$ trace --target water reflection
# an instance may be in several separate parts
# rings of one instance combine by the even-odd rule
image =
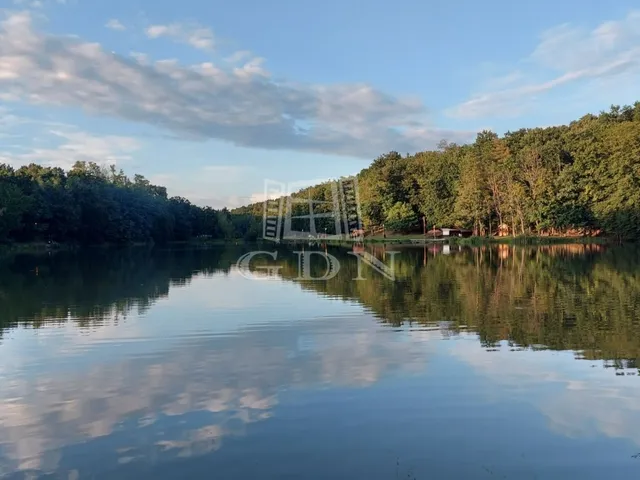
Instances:
[[[490,347],[501,340],[507,340],[517,346],[575,351],[580,358],[607,360],[610,367],[635,369],[640,353],[640,326],[638,322],[640,305],[640,250],[634,247],[611,247],[575,244],[520,248],[505,245],[494,248],[452,249],[443,255],[443,245],[408,249],[396,258],[396,282],[390,282],[370,272],[364,282],[351,281],[357,276],[356,261],[351,257],[343,257],[340,275],[326,282],[307,282],[302,286],[327,295],[358,300],[377,314],[382,321],[395,325],[418,323],[426,325],[445,322],[452,333],[463,331],[477,332],[483,345]],[[296,264],[289,264],[281,270],[284,278],[296,278]],[[388,247],[379,247],[375,253],[382,260]]]
[[[451,351],[453,356],[472,366],[475,371],[500,389],[502,396],[507,392],[523,401],[531,403],[547,418],[549,429],[572,438],[595,438],[599,436],[628,439],[640,449],[640,405],[637,401],[640,391],[640,380],[634,371],[629,371],[621,378],[603,370],[598,362],[590,362],[578,369],[555,355],[544,355],[531,351],[513,351],[506,342],[502,342],[496,352],[489,355],[481,349],[458,346]],[[561,353],[568,360],[571,356]]]
[[[52,471],[64,465],[65,452],[71,455],[79,443],[112,434],[111,461],[119,463],[162,456],[164,460],[204,453],[218,448],[226,435],[242,435],[247,424],[269,418],[278,400],[279,389],[328,384],[360,387],[372,384],[387,373],[398,369],[417,370],[424,368],[428,348],[418,341],[377,343],[374,323],[354,325],[348,318],[338,325],[319,320],[297,325],[275,326],[267,332],[261,329],[245,331],[241,335],[198,338],[179,342],[167,350],[59,374],[16,378],[3,386],[1,419],[3,454],[9,462],[5,468],[44,471]],[[95,452],[105,464],[104,451]],[[89,465],[91,454],[83,460]]]
[[[342,262],[339,274],[327,282],[298,281],[297,256],[283,249],[279,253],[279,278],[264,282],[253,282],[240,276],[233,265],[246,248],[99,251],[6,259],[0,265],[1,335],[0,356],[0,475],[55,474],[63,478],[149,474],[169,478],[162,468],[183,459],[208,458],[197,470],[215,465],[224,477],[278,477],[305,472],[308,478],[334,477],[351,468],[356,478],[391,478],[400,451],[415,473],[477,476],[482,469],[506,475],[551,478],[568,474],[623,476],[640,469],[630,456],[640,450],[637,363],[640,340],[637,309],[640,305],[640,256],[635,248],[570,245],[539,248],[446,249],[439,246],[406,248],[395,259],[396,283],[365,269],[366,281],[357,281],[357,259],[337,249],[326,248]],[[509,445],[481,427],[488,416],[510,424]],[[563,453],[566,470],[549,460],[549,447]],[[248,454],[269,456],[254,466],[236,461]],[[298,449],[299,461],[278,461],[285,452]],[[455,462],[449,450],[462,447],[466,460]],[[377,246],[369,251],[384,260],[389,247]],[[312,267],[321,276],[324,263],[318,257]],[[328,457],[312,457],[319,447]],[[495,445],[495,450],[484,450],[477,445]],[[603,438],[624,443],[604,444]]]

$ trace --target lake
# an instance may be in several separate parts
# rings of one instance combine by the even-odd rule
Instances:
[[[640,477],[640,249],[634,246],[571,245],[536,247],[377,246],[351,251],[319,245],[299,247],[307,255],[270,244],[259,248],[277,254],[246,257],[252,246],[167,249],[102,249],[0,258],[0,476],[4,478],[43,478],[382,479],[623,479]],[[389,267],[386,271],[365,252]],[[327,258],[335,259],[327,274]]]

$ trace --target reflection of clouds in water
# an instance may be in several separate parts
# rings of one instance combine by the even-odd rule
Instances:
[[[616,376],[611,369],[603,369],[603,361],[576,361],[572,352],[537,351],[511,351],[504,341],[499,352],[487,352],[474,341],[457,341],[451,352],[457,357],[491,378],[494,383],[507,388],[499,391],[500,395],[511,393],[523,396],[549,419],[551,430],[573,438],[605,436],[630,440],[640,447],[640,376]],[[546,394],[531,398],[532,386]]]
[[[29,469],[50,472],[65,466],[64,452],[73,446],[111,436],[117,445],[114,453],[95,449],[99,466],[114,454],[114,463],[119,464],[150,458],[159,453],[165,458],[202,454],[219,448],[223,437],[243,434],[245,425],[271,417],[281,388],[310,386],[324,383],[333,385],[368,386],[393,370],[417,371],[423,368],[429,349],[425,345],[424,338],[407,334],[385,335],[372,318],[355,318],[325,319],[246,330],[237,335],[192,337],[181,339],[177,345],[167,350],[74,369],[69,372],[52,372],[32,377],[16,376],[0,390],[0,466],[0,474],[20,469]]]
[[[232,268],[228,273],[219,273],[192,277],[188,289],[177,289],[171,292],[171,296],[164,302],[168,306],[181,306],[187,302],[195,306],[215,309],[219,311],[236,310],[245,310],[256,302],[272,300],[270,296],[273,292],[265,291],[265,286],[261,284],[259,289],[255,288],[255,284],[247,280],[236,270]]]
[[[640,393],[639,379],[635,377],[616,377],[607,371],[607,375],[584,382],[579,386],[567,381],[567,387],[560,397],[550,399],[539,408],[551,421],[551,427],[555,430],[569,436],[576,437],[592,437],[602,434],[612,438],[619,438],[628,439],[640,447],[640,404],[638,400]]]
[[[102,319],[94,325],[78,328],[78,318],[69,316],[65,323],[44,323],[35,330],[29,327],[12,330],[8,336],[0,346],[0,381],[3,385],[9,380],[23,375],[24,370],[34,366],[39,370],[51,367],[56,368],[60,362],[64,362],[73,357],[81,357],[101,344],[112,349],[116,346],[120,347],[127,342],[132,342],[143,337],[143,331],[136,322],[140,317],[124,318],[115,314],[113,310],[110,317]]]
[[[287,303],[290,308],[295,303],[307,305],[311,302],[321,303],[320,299],[312,292],[301,291],[299,284],[284,281],[281,277],[273,276],[257,280],[248,278],[241,273],[236,267],[232,266],[229,271],[223,274],[219,273],[208,275],[197,275],[191,278],[188,288],[174,289],[169,297],[163,300],[163,307],[182,307],[186,305],[192,308],[197,307],[201,313],[204,309],[213,309],[217,312],[234,312],[260,311],[262,306],[274,304],[275,298],[282,299],[283,294],[288,294]]]

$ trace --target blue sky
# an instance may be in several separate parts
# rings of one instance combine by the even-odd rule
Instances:
[[[293,182],[355,174],[378,155],[394,149],[403,153],[434,148],[440,140],[471,141],[477,131],[487,127],[501,133],[510,129],[565,123],[586,113],[640,100],[640,11],[637,2],[622,0],[608,5],[600,1],[483,2],[455,0],[424,2],[407,0],[362,2],[328,1],[186,0],[177,3],[163,0],[0,0],[0,161],[17,165],[33,162],[69,168],[77,159],[117,165],[130,174],[139,173],[200,205],[235,206],[262,198],[264,179]]]

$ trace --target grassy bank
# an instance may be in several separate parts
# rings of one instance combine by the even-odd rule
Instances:
[[[76,246],[69,244],[50,244],[46,242],[28,242],[26,243],[16,243],[0,244],[0,253],[28,253],[35,252],[33,253],[63,250],[68,250],[76,248]]]
[[[170,247],[193,246],[213,246],[236,245],[246,243],[244,240],[238,239],[233,240],[215,239],[208,239],[204,240],[196,239],[170,242],[162,244],[156,244],[152,242],[109,243],[91,244],[83,245],[72,243],[58,243],[38,242],[12,243],[0,244],[0,253],[33,253],[74,250],[82,248],[89,248],[93,249],[110,248],[149,247]]]
[[[455,245],[478,246],[494,244],[523,245],[545,245],[579,243],[600,243],[618,243],[617,239],[609,237],[551,237],[543,236],[491,237],[470,237],[466,238],[454,237],[442,238],[424,237],[420,235],[409,235],[395,234],[384,237],[380,236],[366,237],[362,243],[367,244],[380,244],[413,245],[425,243],[434,244],[446,243]],[[0,244],[0,255],[27,253],[42,253],[74,250],[80,248],[113,248],[144,247],[175,248],[195,246],[217,246],[250,244],[267,245],[273,245],[273,242],[260,239],[248,242],[242,239],[190,239],[192,240],[170,242],[162,245],[150,243],[106,244],[81,246],[76,244],[37,242],[4,244]],[[283,240],[282,244],[295,246],[300,245],[318,244],[347,247],[351,248],[355,242],[348,240],[316,239],[292,241]]]
[[[366,237],[363,243],[402,243],[407,244],[424,243],[445,243],[461,245],[476,246],[494,244],[533,245],[545,245],[575,243],[608,243],[617,242],[617,239],[609,237],[582,237],[556,236],[552,237],[546,236],[527,236],[505,237],[484,237],[476,236],[464,238],[456,237],[442,237],[436,238],[413,234],[415,235],[391,235],[386,237],[378,236]]]
[[[476,237],[460,238],[455,237],[451,239],[451,243],[462,245],[466,245],[475,246],[493,244],[522,245],[542,245],[565,244],[590,244],[597,243],[602,244],[616,242],[617,240],[607,237],[570,237],[528,236],[503,237]]]

